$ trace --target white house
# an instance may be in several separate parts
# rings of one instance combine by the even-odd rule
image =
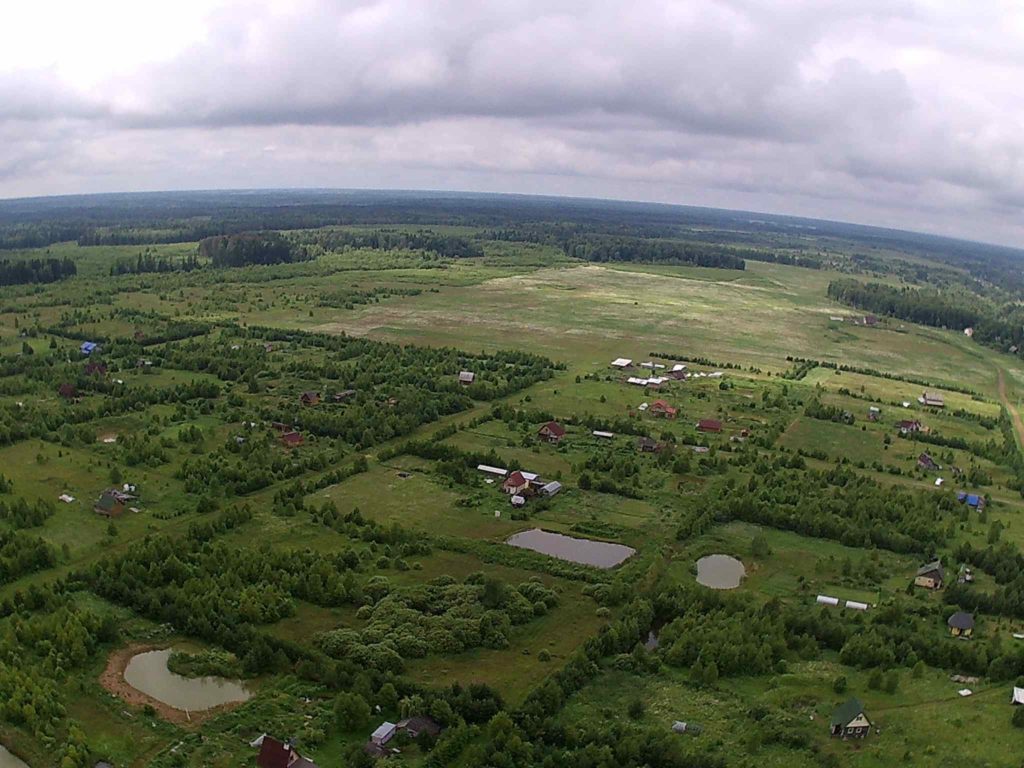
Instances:
[[[390,741],[395,735],[398,727],[393,723],[386,721],[376,728],[371,735],[371,742],[379,745],[383,745]]]

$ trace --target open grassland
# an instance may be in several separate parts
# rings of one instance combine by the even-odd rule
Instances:
[[[2,627],[52,609],[24,607],[27,588],[48,589],[67,576],[77,607],[116,618],[120,637],[95,642],[60,681],[66,717],[82,725],[90,756],[132,766],[251,765],[249,741],[264,731],[292,737],[322,765],[346,764],[378,722],[443,699],[449,686],[482,684],[514,713],[594,637],[629,635],[619,622],[636,597],[652,601],[674,589],[693,589],[697,559],[713,553],[735,556],[747,574],[729,598],[802,617],[819,615],[818,593],[871,604],[868,614],[843,613],[840,622],[869,621],[893,604],[915,616],[928,642],[1011,656],[1024,613],[979,611],[974,641],[948,638],[946,593],[906,589],[922,561],[942,555],[952,583],[961,564],[976,568],[975,593],[1003,590],[1007,579],[956,558],[959,547],[1024,546],[1019,472],[999,421],[1024,391],[1024,368],[958,334],[887,320],[868,328],[824,295],[836,273],[750,261],[745,271],[641,264],[581,264],[550,246],[484,240],[484,257],[445,260],[410,251],[345,250],[300,263],[158,275],[108,276],[111,262],[137,254],[138,247],[52,247],[80,263],[80,277],[38,290],[8,289],[0,314],[0,348],[11,374],[0,378],[0,409],[8,418],[0,460],[5,508],[42,502],[53,507],[36,522],[5,512],[0,529],[49,543],[53,563],[0,579],[0,598],[18,600]],[[736,766],[1010,765],[1024,738],[1010,723],[1009,677],[981,673],[972,697],[960,698],[944,666],[889,663],[900,679],[895,693],[869,686],[870,669],[840,663],[837,648],[792,638],[784,659],[763,673],[731,672],[707,684],[661,649],[652,668],[640,671],[612,652],[551,717],[559,726],[666,730],[677,718],[705,726],[686,747]],[[98,683],[107,654],[154,637],[255,653],[256,694],[249,703],[197,725],[168,722],[107,692]],[[812,490],[797,484],[810,471],[821,485],[857,478],[926,498],[937,540],[874,544],[867,535],[899,527],[903,507],[849,512],[850,529],[809,535],[800,500]],[[505,546],[508,535],[533,528],[633,547],[638,552],[617,568],[604,571]],[[483,455],[508,470],[523,469],[564,486],[552,499],[534,495],[517,510],[496,478],[475,470]],[[857,744],[828,739],[825,725],[833,706],[851,693],[861,697],[880,732]],[[654,389],[626,383],[651,369],[613,370],[608,363],[620,356],[667,365],[685,360],[692,377]],[[36,767],[53,764],[45,742],[24,723],[3,723],[0,738]],[[90,579],[95,569],[165,537],[173,544],[166,560],[126,565],[120,579]],[[769,523],[715,502],[737,487],[792,513]],[[137,509],[108,520],[92,511],[101,492],[126,483],[139,486]],[[374,708],[365,723],[344,724],[333,710],[338,694],[352,691]],[[511,589],[550,590],[550,605],[532,597],[516,622],[503,623]],[[101,339],[108,371],[87,375],[79,343]],[[949,445],[898,436],[902,419],[917,419]],[[789,356],[855,367],[860,372],[797,368]],[[957,490],[978,493],[990,501],[980,514],[954,501]],[[206,609],[209,598],[217,607],[186,631],[161,625]],[[557,446],[539,439],[537,429],[553,419],[567,431]],[[916,400],[925,388],[943,393],[945,409],[925,409]],[[424,749],[407,744],[395,764],[423,765]],[[488,356],[500,349],[544,355],[554,363]],[[459,387],[458,372],[473,369],[487,384]],[[675,418],[659,418],[649,407],[662,399],[678,411]],[[206,530],[239,508],[246,515],[230,528]],[[754,716],[763,708],[784,722],[773,731]],[[188,244],[157,249],[176,258],[194,252]],[[721,433],[697,430],[701,418],[721,421]],[[303,445],[287,448],[281,435],[294,429]],[[921,453],[933,455],[940,469],[918,468]],[[510,372],[529,369],[538,373],[508,384]],[[787,471],[790,485],[759,485]],[[57,394],[66,381],[80,389],[73,398]],[[474,230],[447,226],[437,231],[465,237]],[[626,714],[635,699],[646,704],[639,717]],[[840,675],[848,680],[842,697],[831,686]],[[37,427],[27,436],[15,432],[21,420]],[[114,589],[122,580],[146,599]],[[501,636],[482,638],[491,621]],[[323,396],[303,406],[304,391]]]

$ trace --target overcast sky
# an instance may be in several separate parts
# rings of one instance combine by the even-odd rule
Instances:
[[[344,0],[11,0],[0,5],[0,197],[107,191],[272,187],[352,187],[496,191],[593,196],[716,206],[840,219],[1024,245],[1024,3],[995,0],[704,0],[608,2],[600,0],[443,0],[360,2]]]

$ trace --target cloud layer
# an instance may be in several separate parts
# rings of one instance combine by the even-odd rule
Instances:
[[[0,35],[0,196],[140,189],[271,186],[450,188],[617,197],[758,209],[936,231],[1016,244],[1024,243],[1024,109],[1017,92],[1024,79],[1024,10],[1016,3],[919,2],[915,0],[707,0],[627,2],[410,0],[246,0],[137,4],[111,0],[75,17],[75,34],[53,36],[46,21],[77,6],[61,0],[48,0],[18,11]]]

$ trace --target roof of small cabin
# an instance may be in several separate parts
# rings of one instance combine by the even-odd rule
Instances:
[[[703,419],[703,418],[699,420],[698,425],[703,428],[722,429],[722,421],[715,419]]]
[[[966,494],[966,503],[970,506],[978,506],[981,502],[981,496],[977,494]]]
[[[294,431],[285,433],[281,436],[281,440],[285,442],[294,444],[298,443],[303,442],[303,438],[301,433]]]
[[[621,367],[628,366],[632,364],[632,359],[624,358],[619,358],[614,359],[611,364],[612,366]]]
[[[293,752],[293,747],[270,736],[265,735],[261,741],[259,753],[256,760],[258,768],[288,768],[294,761],[290,762]]]
[[[547,430],[547,433],[558,436],[564,436],[566,432],[565,428],[556,421],[549,421],[541,427],[539,431]]]
[[[522,471],[516,470],[507,476],[505,483],[511,485],[518,486],[523,485],[529,482]]]
[[[972,614],[963,611],[959,611],[952,614],[947,621],[948,627],[962,630],[973,629],[975,622]]]
[[[545,493],[555,493],[561,490],[562,486],[561,482],[557,481],[552,481],[543,486],[541,490]]]
[[[84,351],[92,351],[99,345],[95,342],[89,341],[85,341],[81,343],[80,349]]]
[[[845,726],[860,715],[864,714],[864,709],[862,703],[856,698],[851,698],[841,705],[833,712],[830,722],[832,726],[840,725]]]
[[[921,566],[917,571],[915,575],[920,576],[934,572],[938,572],[940,578],[944,578],[944,567],[939,559]]]
[[[386,721],[385,721],[373,731],[370,738],[378,738],[386,736],[390,733],[394,732],[397,728],[396,724]]]
[[[460,371],[459,376],[459,381],[467,381],[472,382],[475,378],[475,373],[470,371]]]

